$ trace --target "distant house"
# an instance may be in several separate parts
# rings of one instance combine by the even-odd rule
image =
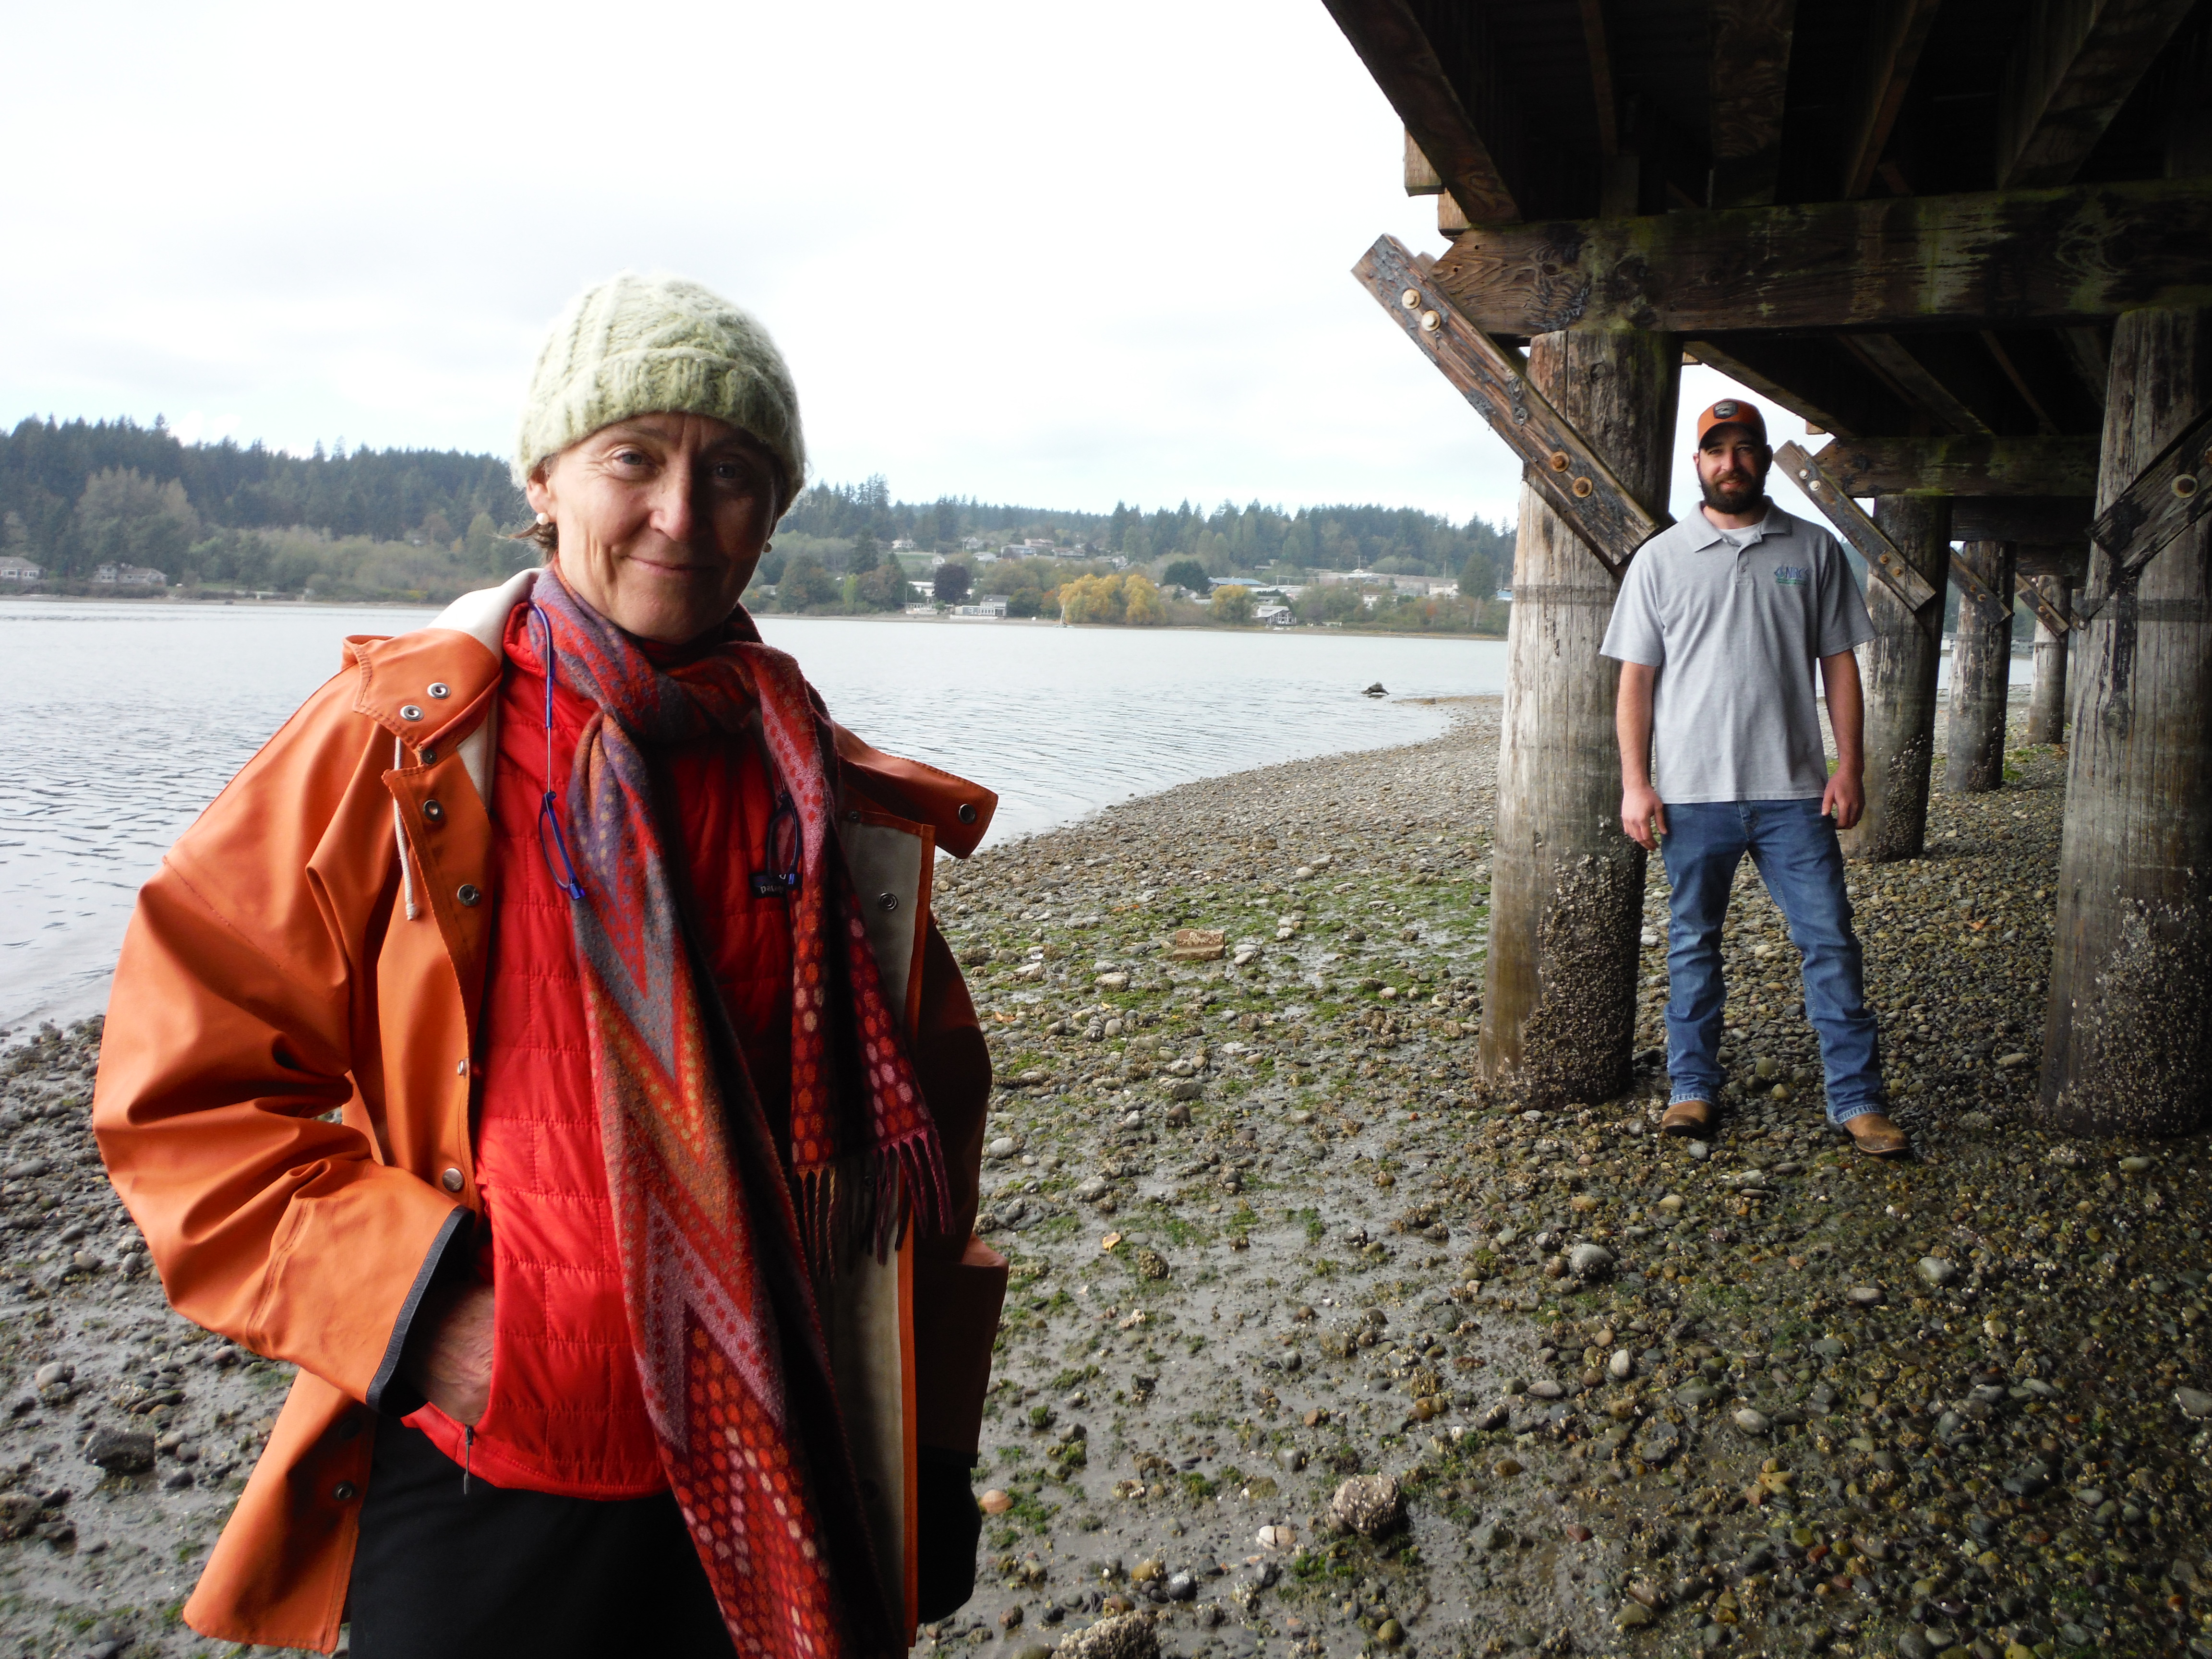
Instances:
[[[163,572],[152,568],[125,564],[101,564],[95,568],[94,580],[96,585],[157,587],[166,586],[167,579]]]
[[[1279,604],[1255,605],[1253,614],[1255,621],[1269,626],[1287,627],[1295,623],[1295,616],[1291,605]]]
[[[0,582],[31,583],[40,580],[43,574],[42,567],[17,556],[0,556]]]
[[[915,544],[912,538],[902,538],[893,540],[890,544],[890,550],[895,553],[915,551]]]
[[[1513,589],[1509,586],[1498,587],[1493,597],[1496,601],[1510,604],[1513,599]]]
[[[963,538],[961,544],[963,550],[973,552],[981,551],[986,545],[985,540],[978,536],[971,536]]]
[[[1375,588],[1388,588],[1401,594],[1413,594],[1426,597],[1451,597],[1458,593],[1458,581],[1453,578],[1391,574],[1361,568],[1347,572],[1315,570],[1311,574],[1315,583],[1322,586],[1348,585]]]
[[[980,619],[1004,619],[1007,613],[1007,601],[1002,598],[983,599],[976,603],[960,605],[954,608],[951,614],[957,617]]]

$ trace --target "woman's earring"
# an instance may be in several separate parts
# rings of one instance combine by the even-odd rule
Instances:
[[[763,556],[772,550],[774,544],[771,538],[763,542],[762,551]]]
[[[543,526],[550,523],[550,514],[541,511],[536,514],[535,521],[538,525]]]

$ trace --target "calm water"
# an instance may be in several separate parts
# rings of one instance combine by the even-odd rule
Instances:
[[[1442,709],[1362,697],[1361,688],[1380,680],[1395,698],[1502,692],[1505,648],[1496,641],[1078,629],[993,623],[935,623],[769,618],[764,635],[798,657],[841,721],[882,748],[931,762],[1000,791],[994,841],[1066,823],[1127,796],[1282,760],[1417,741],[1443,729]],[[0,600],[0,655],[9,697],[0,707],[0,1029],[97,1010],[136,890],[169,843],[307,694],[337,669],[343,635],[398,632],[430,619],[433,610],[46,602]]]

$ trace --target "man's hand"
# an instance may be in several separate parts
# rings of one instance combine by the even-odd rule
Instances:
[[[467,1425],[476,1425],[488,1407],[493,1352],[494,1292],[489,1285],[475,1283],[429,1291],[425,1296],[410,1329],[399,1368],[401,1376],[452,1419]]]
[[[1862,817],[1864,808],[1864,793],[1862,777],[1858,769],[1839,767],[1826,783],[1822,799],[1822,813],[1833,815],[1838,831],[1852,829]]]
[[[1658,836],[1666,833],[1664,806],[1657,793],[1649,783],[1625,787],[1621,810],[1623,831],[1648,851],[1657,850]]]
[[[1848,650],[1820,658],[1822,682],[1838,757],[1836,769],[1828,781],[1822,797],[1822,811],[1833,814],[1838,831],[1851,830],[1864,814],[1863,765],[1863,692],[1854,652]]]

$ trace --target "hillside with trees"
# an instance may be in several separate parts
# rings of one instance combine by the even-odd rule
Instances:
[[[24,421],[0,437],[0,550],[41,565],[47,591],[88,592],[100,565],[151,567],[185,592],[258,592],[335,599],[441,600],[504,575],[530,554],[507,538],[529,515],[500,457],[451,451],[322,448],[303,457],[231,441],[185,445],[162,422]],[[1254,591],[1303,581],[1316,568],[1458,578],[1466,594],[1486,599],[1510,569],[1510,535],[1478,519],[1461,525],[1419,509],[1346,504],[1286,511],[1257,503],[1082,513],[945,496],[932,501],[898,501],[880,474],[857,483],[817,483],[787,513],[758,578],[788,610],[895,611],[914,597],[908,580],[934,580],[937,597],[972,597],[1007,599],[1010,615],[1056,615],[1061,586],[1134,570],[1158,595],[1133,606],[1143,621],[1199,622],[1220,615],[1206,604],[1207,578],[1247,576]],[[1371,625],[1376,618],[1351,592],[1301,605],[1319,620]],[[1472,607],[1431,601],[1425,626],[1472,627]],[[1125,582],[1118,605],[1086,589],[1077,610],[1122,621],[1130,611]],[[933,579],[929,553],[950,555],[958,571]],[[987,562],[973,556],[1005,547],[1022,553]]]

